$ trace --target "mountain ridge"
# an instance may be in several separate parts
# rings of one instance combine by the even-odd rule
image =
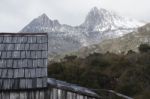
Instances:
[[[49,51],[50,55],[52,55],[59,54],[61,54],[69,51],[69,52],[77,50],[81,48],[82,47],[87,46],[101,42],[104,40],[121,37],[122,36],[126,34],[135,30],[136,30],[136,28],[145,24],[145,23],[140,22],[138,21],[134,21],[127,18],[122,17],[114,13],[101,8],[101,10],[95,7],[91,9],[91,10],[88,14],[85,20],[81,25],[77,26],[72,26],[65,24],[60,24],[58,20],[52,20],[45,14],[43,14],[40,16],[31,21],[28,25],[23,28],[20,32],[38,32],[36,33],[43,32],[47,32],[49,35],[49,43],[50,41],[49,48],[50,49]],[[53,48],[54,46],[55,50]],[[54,54],[53,54],[51,53],[56,53]]]
[[[131,50],[137,52],[138,52],[138,47],[142,44],[150,44],[150,23],[149,23],[143,26],[138,28],[137,31],[134,31],[121,37],[113,39],[105,40],[101,42],[98,44],[96,44],[89,46],[81,48],[79,51],[72,53],[71,54],[77,55],[83,57],[84,57],[92,53],[106,53],[108,52],[120,54],[118,53],[129,53],[127,52]]]

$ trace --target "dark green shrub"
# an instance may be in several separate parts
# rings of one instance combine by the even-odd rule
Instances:
[[[142,52],[146,52],[150,51],[150,46],[147,44],[141,44],[139,47],[139,51]]]

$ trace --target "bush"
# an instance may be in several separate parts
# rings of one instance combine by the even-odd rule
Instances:
[[[139,51],[142,52],[146,52],[150,51],[150,46],[147,44],[141,44],[139,47]]]
[[[80,58],[76,56],[66,56],[63,61],[56,63],[49,64],[48,71],[49,77],[53,77],[57,79],[63,80],[68,82],[78,84],[89,88],[104,89],[110,89],[115,90],[123,94],[135,97],[137,96],[143,98],[136,98],[139,99],[150,99],[145,97],[149,97],[150,92],[148,91],[145,92],[145,89],[150,90],[149,84],[150,82],[150,60],[150,55],[149,50],[150,52],[150,47],[146,44],[141,44],[139,48],[139,51],[143,53],[136,53],[131,50],[126,55],[124,54],[118,54],[108,53],[104,54],[98,53],[94,53],[84,58]]]

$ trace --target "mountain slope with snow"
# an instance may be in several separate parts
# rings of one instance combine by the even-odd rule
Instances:
[[[138,52],[138,48],[140,45],[141,44],[150,44],[150,24],[147,24],[143,26],[138,28],[137,31],[132,32],[121,37],[113,39],[105,40],[99,43],[100,44],[95,44],[85,47],[84,47],[79,50],[80,51],[74,52],[74,54],[79,56],[84,57],[90,54],[91,53],[97,52],[98,53],[104,53],[108,52],[119,53],[128,53],[128,51],[132,50],[136,52]]]
[[[104,9],[100,8],[102,9],[99,9],[95,7],[88,13],[88,14],[85,21],[81,26],[86,28],[89,31],[102,31],[102,32],[111,30],[124,29],[131,29],[136,28],[140,26],[144,25],[143,22],[138,21],[133,19],[131,19],[117,15],[115,12],[108,11]]]
[[[69,51],[70,52],[78,49],[84,46],[90,46],[88,45],[99,43],[103,41],[104,40],[121,37],[122,36],[130,32],[135,31],[137,27],[144,25],[145,23],[131,19],[120,16],[113,12],[105,10],[106,9],[99,9],[95,7],[91,9],[91,10],[88,14],[84,22],[80,25],[75,27],[63,24],[60,24],[58,20],[52,20],[48,18],[46,14],[44,14],[36,18],[32,21],[20,31],[23,32],[47,32],[49,35],[49,51],[50,55],[61,54]]]

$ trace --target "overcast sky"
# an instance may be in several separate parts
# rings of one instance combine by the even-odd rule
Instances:
[[[126,16],[134,18],[140,20],[144,20],[150,22],[150,8],[149,3],[150,5],[150,0],[0,0],[0,32],[17,32],[19,31],[32,20],[32,19],[37,17],[43,13],[46,13],[52,20],[57,19],[58,19],[60,23],[64,24],[68,24],[73,26],[81,24],[84,21],[85,17],[89,11],[89,10],[95,6],[96,6],[99,8],[103,8],[114,11],[118,13],[123,16]]]

